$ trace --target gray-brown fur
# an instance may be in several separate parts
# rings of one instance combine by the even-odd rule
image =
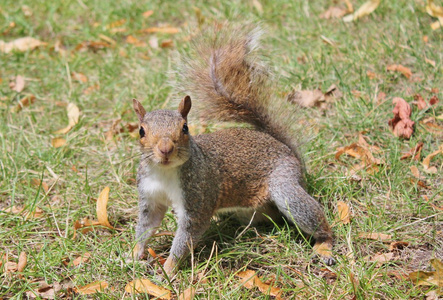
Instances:
[[[138,241],[135,257],[141,257],[146,241],[160,223],[168,205],[173,206],[178,218],[178,227],[168,259],[164,269],[170,274],[178,260],[186,255],[198,242],[201,236],[208,227],[212,216],[220,209],[234,208],[239,209],[246,208],[275,215],[276,209],[306,233],[311,235],[317,240],[314,249],[329,264],[335,262],[331,256],[332,234],[321,207],[303,188],[303,170],[296,146],[296,138],[292,137],[290,124],[280,121],[285,116],[281,113],[287,106],[272,97],[265,67],[250,58],[256,32],[248,33],[241,30],[235,33],[216,32],[214,38],[197,45],[194,50],[198,57],[189,58],[181,74],[192,92],[197,98],[194,102],[202,114],[212,119],[248,122],[256,129],[236,128],[191,137],[187,131],[187,115],[191,108],[191,98],[185,97],[180,103],[178,111],[163,110],[146,113],[140,103],[134,99],[134,108],[140,120],[144,135],[140,140],[142,156],[138,173],[139,203],[140,208],[139,221],[136,232]]]

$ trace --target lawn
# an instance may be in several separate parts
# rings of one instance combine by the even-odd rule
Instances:
[[[443,144],[443,28],[433,30],[430,25],[437,20],[425,12],[426,1],[383,1],[374,12],[353,22],[319,17],[331,6],[346,8],[344,1],[128,1],[90,1],[86,0],[44,1],[3,0],[0,9],[0,39],[6,43],[28,36],[43,42],[38,48],[0,53],[0,299],[63,297],[113,299],[127,298],[148,299],[148,294],[132,294],[125,291],[126,284],[142,277],[168,290],[175,298],[186,290],[199,299],[273,299],[266,289],[241,281],[240,272],[254,270],[263,283],[277,288],[282,299],[420,299],[438,292],[436,285],[418,285],[407,276],[414,271],[433,271],[431,259],[443,260],[443,150],[437,153]],[[158,257],[154,262],[134,262],[124,257],[135,245],[134,235],[137,218],[137,193],[135,179],[139,155],[137,118],[132,108],[132,99],[136,98],[149,110],[174,107],[176,101],[171,76],[179,52],[186,52],[193,38],[201,29],[226,20],[241,24],[242,20],[258,23],[264,28],[263,51],[278,83],[280,97],[286,97],[294,91],[320,89],[324,94],[332,84],[342,93],[339,97],[330,97],[319,105],[300,109],[299,135],[308,171],[309,191],[323,206],[335,236],[334,254],[338,264],[328,267],[312,256],[312,244],[297,234],[296,228],[286,224],[252,227],[228,218],[216,219],[200,244],[173,280],[162,280],[156,273],[162,258],[167,257],[176,226],[173,212],[169,211],[160,228],[161,233],[150,240],[149,246]],[[409,139],[395,136],[387,122],[395,117],[393,100],[398,96],[410,104],[414,131]],[[101,226],[84,226],[97,219],[97,200],[104,187],[110,187],[107,216],[114,230]],[[93,295],[85,296],[82,287],[97,281],[108,286]],[[194,131],[212,131],[223,125],[203,126],[195,119],[190,126]],[[81,116],[68,127],[68,108],[77,107]],[[422,147],[411,155],[404,155],[421,143]],[[356,9],[365,1],[350,1]],[[420,107],[419,94],[426,103]],[[424,159],[434,153],[429,163]]]

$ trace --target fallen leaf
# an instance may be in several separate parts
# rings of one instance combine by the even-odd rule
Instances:
[[[120,27],[126,23],[126,19],[122,19],[115,21],[107,25],[106,26],[107,29],[115,28],[116,27]]]
[[[91,257],[91,254],[87,252],[85,253],[84,253],[80,256],[75,259],[74,258],[73,265],[76,266],[77,266],[83,263],[84,263],[88,262],[90,257]]]
[[[34,211],[29,211],[24,208],[25,207],[17,206],[13,206],[3,210],[5,212],[20,215],[22,215],[25,219],[26,220],[34,218],[40,218],[44,216],[43,210],[37,207],[35,207]]]
[[[402,160],[406,159],[410,157],[415,157],[412,159],[419,161],[420,159],[421,150],[422,150],[424,144],[423,142],[419,142],[415,147],[411,149],[406,153],[403,154],[400,158],[400,160]]]
[[[94,294],[98,292],[102,292],[110,285],[105,281],[96,281],[81,287],[75,288],[75,292],[81,295],[87,295]]]
[[[51,142],[51,143],[54,148],[58,148],[64,146],[66,144],[66,140],[63,138],[53,138]]]
[[[175,27],[152,27],[148,28],[140,30],[140,32],[149,33],[156,33],[175,34],[181,31],[180,30],[180,29]]]
[[[77,72],[71,72],[71,75],[73,79],[78,81],[82,83],[86,83],[88,80],[88,78],[83,73]]]
[[[88,95],[94,92],[94,91],[98,91],[100,88],[101,87],[97,84],[90,86],[87,88],[83,90],[83,94],[86,95]]]
[[[98,41],[84,41],[76,46],[74,50],[75,51],[83,51],[90,50],[94,52],[96,52],[99,50],[106,48],[113,46],[112,45],[106,42]]]
[[[349,207],[346,203],[342,201],[338,201],[337,203],[337,207],[339,215],[339,218],[342,223],[342,224],[346,224],[350,223],[350,214]]]
[[[425,57],[425,62],[433,66],[434,68],[436,66],[436,62],[433,60],[429,59]]]
[[[443,17],[438,17],[438,21],[432,23],[430,26],[432,29],[432,30],[436,30],[442,26],[443,22]]]
[[[103,34],[99,34],[99,38],[107,42],[112,46],[114,46],[118,43],[115,40]],[[118,31],[122,31],[121,29]]]
[[[96,221],[92,221],[86,217],[84,218],[76,221],[73,226],[74,228],[74,233],[72,239],[75,239],[76,235],[76,231],[80,229],[83,234],[85,234],[88,232],[93,230],[94,229],[91,227],[95,226],[100,225],[100,223]]]
[[[18,268],[18,264],[16,262],[12,262],[8,261],[5,263],[4,270],[7,273],[11,273],[16,272]]]
[[[19,112],[20,111],[25,107],[29,106],[34,103],[36,98],[35,97],[34,95],[27,95],[20,99],[17,105],[14,110],[15,112]]]
[[[345,8],[332,6],[333,7],[330,7],[318,17],[325,19],[341,18],[346,14],[349,12],[348,9]]]
[[[56,131],[55,134],[65,134],[71,130],[78,122],[80,114],[80,110],[79,109],[76,105],[72,103],[68,103],[67,108],[68,122],[68,126],[62,129]]]
[[[31,299],[39,298],[44,299],[56,299],[57,294],[62,288],[62,287],[59,283],[55,282],[51,285],[48,285],[44,280],[33,283],[38,283],[38,287],[34,288],[33,289],[26,292],[26,296]]]
[[[358,234],[358,237],[367,239],[378,240],[384,241],[389,240],[393,237],[390,235],[385,234],[381,233],[374,233],[376,232],[370,233],[365,233],[363,232]]]
[[[377,265],[381,265],[384,263],[388,262],[393,259],[394,254],[393,252],[389,252],[387,253],[377,254],[371,257],[371,262],[377,262]]]
[[[438,97],[435,95],[431,97],[429,101],[430,106],[431,105],[434,105],[438,103],[439,101]]]
[[[195,288],[191,286],[192,287],[187,288],[184,292],[179,295],[178,298],[180,300],[190,300],[194,299],[196,293],[196,289]]]
[[[146,11],[141,15],[145,18],[147,18],[151,16],[154,12],[153,10],[149,10],[147,11]]]
[[[167,40],[163,40],[160,45],[161,48],[168,48],[173,47],[173,40],[169,39]]]
[[[25,252],[23,251],[22,251],[19,256],[17,267],[17,271],[19,272],[23,272],[27,264],[27,256]]]
[[[15,78],[15,80],[10,83],[10,88],[15,91],[19,93],[22,92],[25,86],[25,80],[23,76],[19,75],[18,74]]]
[[[429,117],[420,121],[420,124],[422,124],[426,130],[432,134],[439,136],[443,136],[443,127],[441,126],[436,122],[434,117]]]
[[[162,257],[158,256],[157,255],[153,249],[152,248],[148,248],[148,253],[155,259],[157,258],[159,263],[163,266],[166,261],[166,259]]]
[[[130,35],[126,37],[126,42],[133,45],[137,47],[146,47],[147,45],[146,43],[138,39],[131,35]]]
[[[410,105],[403,99],[396,96],[393,100],[393,104],[395,104],[393,111],[395,117],[388,122],[395,136],[404,138],[409,139],[413,132],[413,128],[414,122],[409,118],[411,114],[411,110]]]
[[[148,279],[137,279],[135,280],[130,282],[126,285],[125,290],[126,292],[130,294],[137,293],[147,293],[160,299],[171,299],[171,292],[168,290],[162,287],[158,286],[153,283]]]
[[[281,299],[281,293],[282,293],[281,289],[277,287],[273,287],[270,285],[262,282],[260,278],[256,275],[255,271],[251,270],[245,270],[247,271],[238,272],[235,276],[240,278],[240,280],[244,287],[250,289],[254,287],[257,287],[263,294],[273,296],[277,298],[275,299]]]
[[[259,14],[262,14],[263,12],[263,7],[261,3],[257,0],[252,0],[252,4]]]
[[[389,246],[389,250],[392,251],[401,250],[409,246],[409,243],[404,241],[398,241],[396,242],[391,242]]]
[[[439,148],[439,149],[430,154],[423,160],[422,164],[424,168],[424,171],[428,173],[436,173],[438,172],[436,167],[434,166],[430,166],[431,159],[439,154],[443,154],[443,143]]]
[[[31,180],[31,184],[35,187],[39,187],[41,186],[45,192],[46,193],[48,193],[49,189],[49,187],[47,183],[46,182],[36,178],[34,178]]]
[[[428,106],[423,97],[419,94],[415,94],[414,97],[414,101],[412,103],[416,105],[419,110],[423,110],[424,109]]]
[[[443,263],[439,260],[434,258],[430,260],[431,266],[436,270],[434,271],[429,272],[421,271],[416,271],[409,274],[409,278],[415,285],[419,286],[421,285],[426,286],[430,286],[435,285],[441,287],[443,287]]]
[[[96,207],[98,222],[102,225],[111,229],[115,228],[109,223],[108,219],[107,210],[107,205],[109,194],[110,189],[109,187],[105,187],[101,192],[97,200],[97,204]]]
[[[384,100],[385,100],[386,96],[386,93],[383,92],[379,92],[377,96],[377,102],[379,103]]]
[[[420,173],[417,167],[415,166],[410,166],[410,169],[412,174],[415,178],[420,179]]]
[[[428,43],[429,41],[429,37],[426,35],[425,34],[422,38],[422,39],[424,43]]]
[[[400,64],[394,64],[392,65],[388,65],[387,68],[388,71],[400,72],[401,73],[407,78],[410,79],[412,75],[412,70]]]
[[[23,37],[7,43],[1,40],[0,41],[0,52],[7,53],[14,51],[23,52],[32,50],[38,47],[46,45],[48,43],[41,42],[40,40],[30,37]]]
[[[369,79],[376,79],[378,76],[376,73],[369,70],[368,69],[366,73]]]
[[[381,1],[382,0],[371,0],[366,2],[363,5],[353,13],[343,17],[343,21],[346,22],[351,22],[370,14],[371,13],[378,7]]]
[[[160,48],[159,47],[158,39],[157,36],[153,36],[149,38],[148,42],[151,48],[156,49]]]
[[[443,210],[443,206],[439,207],[435,205],[431,202],[430,201],[426,195],[421,196],[435,209],[437,210],[441,210],[439,211]]]
[[[287,98],[289,102],[295,103],[301,106],[302,107],[307,107],[307,108],[316,106],[318,107],[322,105],[326,100],[324,96],[324,95],[320,89],[315,89],[317,90],[308,90],[294,91],[289,94]]]
[[[437,6],[434,2],[434,0],[427,0],[426,11],[427,13],[433,17],[443,17],[443,7]]]

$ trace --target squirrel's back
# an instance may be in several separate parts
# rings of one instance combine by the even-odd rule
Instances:
[[[277,93],[268,68],[258,54],[259,40],[262,32],[259,28],[251,26],[236,27],[226,23],[210,29],[202,34],[192,42],[189,53],[183,56],[177,73],[178,81],[178,92],[190,95],[201,119],[241,122],[250,124],[257,130],[265,132],[290,148],[299,161],[300,165],[304,166],[298,151],[298,138],[301,134],[294,130],[296,111],[296,107],[289,103],[284,99],[277,97]]]

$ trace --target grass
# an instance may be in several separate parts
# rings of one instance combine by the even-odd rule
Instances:
[[[433,87],[441,90],[435,94],[442,100],[443,75],[443,37],[441,29],[433,31],[428,25],[435,20],[425,13],[423,1],[383,1],[374,13],[354,23],[344,23],[339,19],[324,20],[317,17],[330,6],[329,1],[260,1],[263,7],[262,13],[249,1],[115,1],[4,1],[0,9],[0,39],[10,41],[23,36],[31,36],[48,43],[46,47],[22,53],[0,54],[0,254],[15,263],[22,251],[27,252],[28,262],[22,274],[2,272],[0,279],[0,298],[23,298],[27,290],[37,289],[38,281],[63,285],[57,296],[72,295],[72,286],[82,286],[97,280],[107,281],[112,288],[94,296],[103,299],[130,297],[124,290],[125,284],[137,278],[148,278],[179,293],[193,284],[200,299],[269,299],[258,290],[243,288],[234,274],[246,268],[256,270],[263,280],[271,279],[282,289],[284,298],[373,299],[421,298],[433,287],[418,287],[398,275],[429,268],[430,258],[443,259],[443,224],[441,211],[432,206],[442,207],[442,154],[431,160],[440,173],[428,175],[418,161],[398,158],[419,142],[424,142],[421,159],[436,150],[442,142],[442,132],[430,132],[420,121],[442,115],[442,102],[423,112],[413,105],[412,120],[416,122],[415,131],[410,140],[397,139],[390,131],[387,123],[392,117],[392,97],[401,97],[411,103],[416,92],[430,98]],[[213,21],[246,19],[262,23],[268,32],[263,41],[264,49],[279,79],[282,95],[296,88],[326,90],[333,83],[344,93],[342,99],[330,103],[328,110],[308,109],[300,112],[312,126],[313,133],[300,132],[308,142],[304,146],[309,175],[309,190],[323,205],[336,237],[335,254],[339,264],[328,268],[312,259],[310,246],[289,226],[249,228],[240,236],[245,227],[230,220],[217,220],[173,283],[159,282],[153,274],[156,265],[126,262],[122,256],[133,247],[137,208],[137,194],[134,181],[137,164],[138,142],[122,125],[137,122],[129,101],[136,97],[150,110],[170,105],[172,91],[168,84],[168,73],[177,50],[185,50],[189,46],[187,29],[195,32],[199,26],[197,11],[201,12],[206,27]],[[356,161],[343,157],[343,164],[334,159],[337,148],[357,142],[359,132],[363,132],[370,144],[380,147],[381,151],[375,155],[385,162],[375,174],[359,173],[360,181],[352,181],[347,172]],[[95,220],[95,200],[106,185],[111,188],[108,212],[111,223],[124,230],[114,231],[98,228],[72,239],[74,222],[85,217]],[[395,252],[393,260],[381,265],[367,260],[377,254],[390,252],[387,243],[359,238],[360,232],[378,232],[392,235],[392,241],[408,241],[410,246]],[[51,147],[53,132],[67,125],[66,109],[61,103],[76,103],[82,114],[80,121],[68,134],[60,136],[67,140],[65,147]],[[94,51],[75,51],[76,46],[85,41],[102,41],[103,34],[114,40],[117,45]],[[341,225],[337,220],[337,201],[344,201],[350,206],[353,217],[349,225]],[[173,237],[154,237],[149,245],[160,255],[167,255]],[[29,210],[42,209],[44,217],[27,219],[19,214],[3,212],[13,206],[23,206]],[[140,33],[139,29],[164,25],[182,28],[177,35]],[[386,66],[399,63],[412,69],[413,77],[409,80],[399,73],[388,73]],[[25,77],[26,87],[20,94],[10,89],[9,80],[18,75]],[[25,94],[35,94],[36,102],[17,113],[13,109]],[[418,166],[427,188],[422,188],[412,177],[409,166]],[[170,211],[162,224],[162,231],[175,231],[176,222]],[[160,42],[173,39],[173,48],[154,48],[148,43],[155,38]],[[74,268],[71,261],[87,252],[92,255],[88,262]],[[121,132],[107,139],[106,134],[116,119]],[[140,47],[126,42],[129,34],[148,44]],[[88,80],[84,83],[74,79],[71,72],[84,73]],[[51,188],[47,194],[38,183],[41,179]],[[379,75],[375,80],[367,76],[368,69]],[[376,101],[379,92],[386,93],[386,100]],[[152,9],[154,14],[146,19],[141,14]],[[324,42],[322,36],[334,41],[333,45]],[[435,61],[435,67],[426,62],[425,58]],[[197,279],[204,270],[206,280]],[[125,23],[120,26],[114,22],[124,19]],[[357,8],[363,1],[353,1]],[[123,33],[113,28],[125,28]]]

